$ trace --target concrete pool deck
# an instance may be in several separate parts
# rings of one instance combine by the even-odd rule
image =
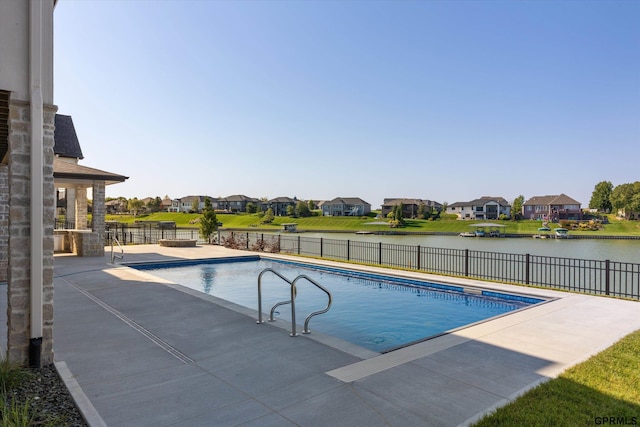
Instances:
[[[630,301],[405,272],[393,272],[402,275],[558,299],[383,355],[337,343],[328,338],[313,334],[291,338],[280,323],[256,325],[257,313],[164,281],[130,268],[109,264],[110,256],[91,258],[55,255],[55,313],[54,346],[57,365],[93,426],[288,426],[446,426],[467,425],[489,411],[607,347],[640,327],[639,303]],[[125,262],[222,257],[254,254],[215,246],[176,248],[145,245],[125,247]],[[390,270],[359,267],[371,271]]]

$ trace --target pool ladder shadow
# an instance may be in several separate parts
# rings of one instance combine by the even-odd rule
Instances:
[[[272,268],[266,268],[259,273],[258,278],[258,319],[256,323],[259,324],[265,323],[262,319],[262,278],[264,274],[269,272],[274,274],[290,285],[291,296],[290,300],[282,301],[275,304],[270,311],[269,322],[275,322],[274,314],[277,307],[287,304],[291,304],[291,319],[292,329],[290,335],[292,337],[298,336],[296,329],[296,320],[295,299],[297,292],[296,283],[300,280],[306,280],[327,294],[328,298],[328,304],[324,309],[310,313],[305,319],[304,325],[303,334],[308,334],[311,332],[308,327],[310,319],[317,315],[325,313],[330,309],[332,302],[332,295],[327,289],[309,277],[303,274],[299,275],[294,279],[290,280]]]

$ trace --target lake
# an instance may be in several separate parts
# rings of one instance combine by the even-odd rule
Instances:
[[[442,236],[418,235],[399,235],[395,236],[383,235],[363,235],[352,233],[324,233],[304,232],[299,236],[329,239],[358,241],[377,242],[402,245],[411,245],[427,247],[458,249],[468,249],[481,251],[549,256],[558,257],[597,260],[607,260],[622,262],[640,263],[640,240],[573,239],[546,239],[520,238],[505,238]]]

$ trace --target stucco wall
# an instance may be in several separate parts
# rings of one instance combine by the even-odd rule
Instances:
[[[43,71],[40,80],[44,104],[53,104],[53,0],[41,0],[34,2],[23,0],[0,0],[0,89],[12,91],[12,99],[28,100],[30,96],[29,72],[29,55],[30,51],[29,38],[29,14],[31,4],[42,5],[42,59]]]

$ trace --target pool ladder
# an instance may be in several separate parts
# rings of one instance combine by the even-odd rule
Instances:
[[[291,319],[292,329],[290,334],[291,338],[299,335],[296,333],[295,306],[295,298],[297,293],[296,284],[299,280],[304,279],[314,285],[328,295],[328,304],[324,309],[310,313],[306,318],[304,324],[303,334],[308,334],[311,332],[308,327],[309,322],[311,318],[317,315],[325,313],[330,309],[332,302],[332,297],[330,292],[324,287],[309,277],[303,274],[299,275],[293,280],[288,279],[274,269],[266,268],[258,275],[258,319],[257,324],[261,324],[265,322],[262,319],[262,282],[261,282],[263,274],[270,272],[274,274],[289,284],[291,291],[291,299],[289,300],[278,302],[271,308],[270,312],[269,321],[271,322],[275,321],[274,314],[277,307],[287,304],[291,304]]]
[[[120,259],[121,261],[124,257],[124,250],[119,241],[115,235],[112,231],[108,231],[107,233],[109,237],[110,241],[111,251],[111,263],[113,264],[115,263],[115,259]],[[116,244],[121,252],[120,254],[115,253],[114,250],[114,243]]]

